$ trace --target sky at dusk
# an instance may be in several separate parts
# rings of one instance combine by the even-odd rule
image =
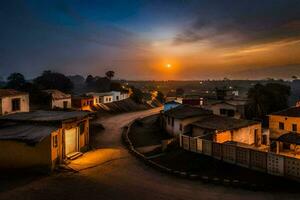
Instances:
[[[117,78],[134,79],[154,79],[158,80],[175,79],[186,79],[231,78],[254,79],[269,77],[289,78],[293,75],[300,75],[300,0],[224,0],[220,1],[208,0],[64,0],[9,0],[0,2],[0,76],[4,77],[13,72],[20,72],[30,78],[39,74],[44,70],[49,69],[70,75],[79,74],[85,76],[89,74],[101,75],[108,70],[115,70]]]

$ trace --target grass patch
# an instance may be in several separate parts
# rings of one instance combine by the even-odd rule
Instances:
[[[132,143],[134,147],[141,147],[146,146],[157,145],[161,144],[161,140],[167,139],[171,137],[161,129],[159,125],[158,119],[159,115],[153,115],[148,117],[147,117],[137,121],[131,126],[131,130],[128,136]]]

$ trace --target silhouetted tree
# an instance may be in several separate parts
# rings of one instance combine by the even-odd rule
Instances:
[[[290,95],[290,87],[286,85],[282,84],[274,83],[269,83],[265,85],[259,84],[257,84],[253,87],[249,89],[248,93],[249,105],[247,111],[247,116],[250,118],[255,118],[264,119],[265,116],[270,113],[285,109],[288,107],[288,99]]]
[[[85,81],[86,84],[89,85],[93,84],[94,82],[94,77],[92,75],[88,75]]]
[[[183,88],[177,88],[176,90],[176,94],[177,96],[181,96],[184,95],[184,91],[185,92]]]
[[[165,101],[165,97],[163,93],[159,91],[158,90],[156,98],[160,103],[164,103]]]
[[[111,80],[114,76],[115,74],[115,72],[110,70],[111,71],[107,71],[105,74],[107,78]]]
[[[122,91],[123,90],[122,85],[121,83],[117,82],[111,82],[110,86],[110,90],[115,91]]]
[[[137,103],[141,104],[143,101],[143,92],[139,89],[134,87],[130,88],[132,89],[132,93],[130,97],[131,99]]]
[[[8,76],[7,81],[6,87],[9,88],[19,90],[24,90],[24,88],[26,81],[24,75],[23,75],[20,73],[13,73]]]
[[[40,90],[49,89],[57,89],[64,92],[69,92],[73,89],[73,85],[70,79],[64,75],[60,73],[50,71],[50,70],[42,72],[42,75],[34,79],[34,83]]]

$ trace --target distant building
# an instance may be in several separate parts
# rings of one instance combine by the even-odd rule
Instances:
[[[164,112],[165,112],[178,106],[181,105],[181,104],[175,101],[171,101],[164,103]]]
[[[106,92],[108,93],[101,93],[89,92],[91,93],[87,93],[86,95],[93,96],[94,100],[94,104],[96,105],[97,104],[102,104],[100,103],[106,104],[104,103],[109,103],[113,102],[113,94]]]
[[[113,98],[114,103],[116,101],[118,101],[123,100],[129,98],[129,93],[124,91],[111,91],[110,93],[112,94]]]
[[[52,109],[58,108],[63,109],[70,109],[72,105],[72,101],[71,96],[70,94],[66,94],[58,90],[54,89],[50,89],[48,90],[43,90],[43,91],[47,96],[48,94],[48,101],[50,105],[47,105]]]
[[[198,97],[194,96],[195,97],[184,97],[182,100],[182,104],[184,104],[194,106],[202,106],[203,104],[203,98]]]
[[[212,112],[199,107],[195,107],[188,105],[180,105],[176,107],[165,112],[163,112],[163,125],[165,129],[170,135],[174,136],[178,136],[179,134],[183,134],[190,131],[190,130],[187,125],[188,125],[203,118],[203,117],[207,117],[208,115],[212,115]]]
[[[80,152],[88,150],[89,140],[89,118],[87,112],[77,111],[70,112],[60,111],[34,111],[36,112],[18,113],[0,117],[1,126],[0,127],[0,144],[2,151],[0,151],[0,168],[12,169],[13,168],[29,168],[54,169],[56,165],[62,163],[66,160],[76,158],[82,154]]]
[[[261,146],[262,136],[262,132],[261,123],[254,121],[245,120],[219,116],[215,115],[211,115],[206,117],[191,124],[191,130],[190,135],[193,137],[203,137],[211,140],[218,143],[231,142],[235,142],[250,145],[257,146]]]
[[[210,104],[206,105],[205,104],[205,108],[212,110],[215,115],[225,116],[228,117],[232,117],[237,119],[241,119],[245,118],[246,111],[246,107],[248,103],[246,100],[224,100],[220,101],[216,101]]]
[[[72,107],[76,109],[89,111],[94,104],[94,98],[91,96],[75,96],[77,97],[72,97]]]
[[[286,154],[291,154],[293,155],[300,154],[300,148],[299,150],[300,140],[300,107],[293,107],[277,112],[273,113],[269,115],[269,119],[270,137],[271,141],[277,142],[276,143],[276,151],[277,153]]]
[[[20,112],[29,112],[29,97],[28,93],[22,92],[17,91],[12,89],[0,89],[0,115],[4,115],[9,114]]]

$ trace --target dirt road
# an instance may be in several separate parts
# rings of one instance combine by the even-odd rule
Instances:
[[[160,110],[154,108],[153,110],[143,111],[118,115],[100,120],[106,129],[96,137],[97,149],[87,153],[82,157],[72,162],[70,166],[79,171],[76,173],[68,173],[54,174],[11,189],[7,191],[0,193],[0,200],[19,200],[17,199],[44,200],[53,199],[57,200],[64,199],[98,199],[118,199],[123,200],[128,199],[145,200],[168,199],[172,200],[179,199],[189,200],[196,199],[299,199],[298,195],[294,194],[272,193],[255,192],[208,184],[203,184],[199,181],[191,181],[177,178],[159,172],[145,165],[127,152],[126,148],[121,144],[121,128],[134,119],[156,113]]]

